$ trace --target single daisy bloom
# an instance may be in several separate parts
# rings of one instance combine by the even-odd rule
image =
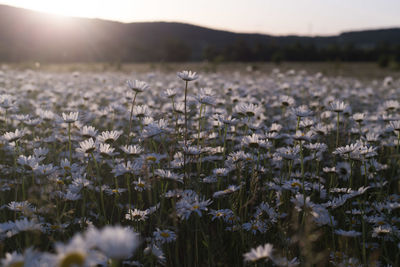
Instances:
[[[162,244],[164,243],[168,243],[172,242],[176,240],[176,235],[173,231],[165,229],[166,230],[160,230],[158,227],[157,229],[153,234],[156,241]]]
[[[342,101],[336,100],[338,101],[335,101],[330,104],[332,112],[333,111],[339,113],[344,112],[348,107],[349,106]]]
[[[67,244],[63,244],[57,242],[55,246],[56,254],[55,261],[53,266],[93,266],[100,263],[102,261],[100,254],[90,249],[86,240],[81,234],[75,234]]]
[[[2,136],[9,142],[14,142],[18,140],[24,136],[24,131],[20,131],[19,129],[16,129],[15,132],[7,132]]]
[[[85,126],[87,125],[83,126],[84,127],[80,129],[80,134],[85,138],[95,138],[97,134],[97,129],[96,131],[95,127],[91,126]]]
[[[78,120],[78,118],[79,112],[71,112],[68,114],[63,112],[62,115],[63,119],[65,123],[73,123]]]
[[[105,131],[100,134],[97,138],[98,141],[102,143],[112,143],[116,141],[120,136],[122,133],[122,131],[116,131],[112,130],[114,131]]]
[[[251,262],[257,261],[261,259],[265,259],[272,258],[273,246],[273,245],[268,243],[263,246],[261,245],[254,249],[253,247],[250,251],[250,252],[244,254],[244,260],[247,261],[253,261]]]
[[[185,70],[181,72],[176,73],[178,74],[176,75],[183,80],[186,81],[192,81],[198,79],[199,76],[198,76],[196,72],[194,72]]]
[[[281,95],[279,100],[281,105],[281,106],[285,107],[292,106],[295,104],[295,99],[293,97],[285,95]]]
[[[298,107],[292,109],[293,114],[298,117],[307,117],[313,115],[313,111],[311,111],[306,105],[302,105]]]
[[[140,244],[139,235],[132,230],[131,228],[119,226],[106,226],[100,231],[92,227],[87,233],[86,238],[88,243],[92,244],[96,247],[101,251],[109,258],[119,260],[130,258],[133,254],[136,249]]]
[[[96,145],[93,139],[91,137],[90,139],[80,142],[80,147],[75,149],[77,150],[75,151],[82,153],[91,153],[96,149]]]
[[[258,105],[250,103],[251,104],[243,103],[239,103],[235,108],[236,113],[243,116],[252,117],[259,114],[261,110],[261,109]]]
[[[125,215],[125,219],[134,221],[138,222],[139,221],[144,221],[147,219],[147,215],[149,214],[148,210],[143,210],[133,209],[135,210],[129,209],[127,213]]]
[[[177,90],[175,89],[166,89],[162,94],[162,96],[169,98],[174,98],[176,96],[177,92]]]
[[[152,116],[151,115],[151,111],[147,105],[136,105],[138,106],[134,106],[133,111],[133,115],[134,115],[139,118],[148,117]]]
[[[158,168],[155,172],[155,176],[156,175],[164,179],[168,179],[173,180],[177,182],[183,183],[183,179],[184,175],[182,174],[178,174],[174,173],[169,170],[159,169]]]
[[[149,87],[149,86],[146,82],[137,80],[132,81],[128,80],[127,83],[129,88],[135,92],[137,93],[142,92],[148,89]]]
[[[133,182],[134,186],[135,185],[134,189],[140,192],[144,191],[144,190],[152,187],[150,186],[152,185],[146,184],[146,182],[139,177],[138,180]]]
[[[141,146],[137,145],[128,145],[130,146],[125,145],[123,146],[121,146],[120,149],[126,154],[130,156],[137,156],[141,154],[144,150]]]
[[[117,154],[119,154],[114,152],[115,149],[111,147],[111,145],[107,143],[100,143],[99,150],[99,151],[102,156],[111,157]]]
[[[352,114],[354,115],[352,116],[355,122],[356,121],[358,123],[359,123],[363,122],[365,118],[365,114],[363,113],[354,113],[356,114]]]

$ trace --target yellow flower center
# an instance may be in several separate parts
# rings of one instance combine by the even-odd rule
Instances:
[[[290,185],[293,187],[301,187],[301,184],[297,182],[294,182]]]
[[[160,235],[165,238],[167,238],[171,235],[169,233],[165,232],[161,232],[161,234]]]
[[[335,252],[335,256],[339,258],[343,257],[341,256],[343,255],[339,252]]]
[[[23,261],[19,261],[17,262],[11,263],[10,267],[23,267],[24,266],[24,262]]]
[[[67,267],[80,266],[80,267],[84,266],[85,260],[85,256],[83,253],[77,252],[73,252],[68,254],[60,261],[59,267]]]
[[[193,208],[194,209],[196,210],[200,208],[199,207],[198,205],[194,205]]]
[[[147,161],[151,161],[155,162],[156,161],[156,157],[152,156],[148,156],[146,159]]]

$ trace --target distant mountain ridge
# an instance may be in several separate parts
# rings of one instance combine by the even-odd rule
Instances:
[[[181,23],[154,22],[132,23],[123,23],[98,19],[76,18],[69,18],[59,19],[55,16],[25,9],[0,5],[0,61],[24,61],[31,60],[60,62],[83,61],[177,61],[191,60],[196,61],[213,58],[220,56],[240,60],[250,58],[254,60],[268,58],[267,55],[261,56],[261,52],[265,54],[281,52],[272,51],[281,47],[295,47],[303,49],[320,49],[332,46],[336,47],[349,46],[356,49],[370,49],[381,45],[400,46],[400,28],[346,32],[336,36],[318,36],[314,37],[296,36],[276,36],[261,34],[248,34],[217,30]],[[285,56],[290,55],[290,50],[285,52]]]

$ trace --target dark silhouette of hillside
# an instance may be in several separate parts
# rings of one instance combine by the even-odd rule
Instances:
[[[180,23],[153,22],[149,23],[122,23],[97,19],[75,18],[62,18],[40,12],[0,5],[0,61],[90,62],[107,61],[121,62],[168,61],[198,61],[202,60],[219,61],[278,61],[282,60],[297,61],[314,61],[333,60],[356,61],[370,61],[377,60],[383,56],[392,59],[400,59],[400,28],[351,32],[343,33],[337,36],[320,36],[314,37],[292,36],[275,36],[259,34],[244,34],[210,29],[192,25]]]

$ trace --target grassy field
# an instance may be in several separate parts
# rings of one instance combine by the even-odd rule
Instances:
[[[400,77],[400,70],[394,67],[381,68],[375,63],[350,63],[336,62],[315,63],[311,62],[293,63],[294,62],[278,64],[266,63],[224,63],[218,64],[206,63],[142,63],[128,64],[106,63],[83,63],[53,64],[43,63],[39,64],[32,62],[30,63],[19,63],[17,64],[3,63],[2,68],[7,67],[20,70],[33,69],[31,70],[39,69],[44,71],[57,72],[71,72],[75,71],[86,72],[101,72],[105,71],[129,73],[132,72],[145,72],[160,71],[165,73],[172,72],[176,72],[182,69],[195,69],[199,71],[208,73],[217,72],[231,72],[240,71],[245,72],[251,70],[263,73],[268,73],[277,68],[284,72],[291,70],[305,70],[310,74],[314,74],[320,72],[325,75],[330,76],[357,77],[355,78],[366,79],[370,78],[377,79],[382,79],[387,76],[392,76],[396,78]]]
[[[2,266],[58,266],[62,267],[85,266],[400,266],[400,181],[400,81],[398,71],[378,69],[374,64],[283,64],[279,66],[268,64],[189,64],[137,64],[116,66],[105,64],[36,65],[32,64],[3,65],[0,72],[0,257]]]

